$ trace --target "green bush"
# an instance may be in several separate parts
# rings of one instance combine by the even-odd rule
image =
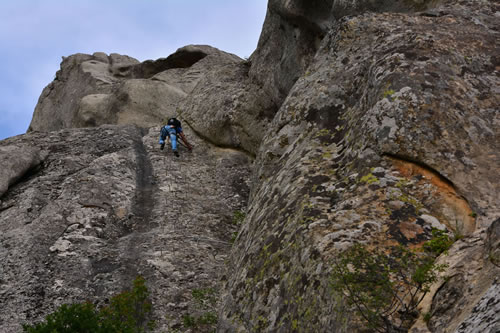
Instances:
[[[419,252],[399,246],[393,249],[389,255],[380,250],[369,250],[364,246],[358,244],[342,253],[334,260],[331,278],[331,285],[334,290],[344,295],[348,304],[354,308],[358,314],[366,323],[368,327],[380,332],[406,331],[418,314],[417,307],[430,288],[431,284],[437,280],[438,273],[444,270],[445,265],[435,265],[435,254],[427,252]]]
[[[196,289],[192,290],[192,296],[196,303],[195,309],[193,309],[196,315],[187,314],[183,316],[183,323],[185,328],[195,329],[198,332],[214,332],[218,319],[216,313],[217,293],[214,288],[203,288],[201,289]]]
[[[138,276],[133,283],[133,289],[130,291],[125,291],[115,296],[110,300],[110,304],[100,310],[100,318],[102,323],[114,329],[112,332],[130,333],[136,333],[145,332],[154,326],[154,321],[147,321],[152,311],[152,306],[149,300],[149,293],[145,284],[144,278]]]
[[[446,252],[450,248],[454,241],[449,237],[446,231],[437,229],[432,229],[432,239],[424,243],[423,248],[425,251],[429,252],[437,257],[441,254]]]
[[[138,276],[133,283],[133,289],[130,291],[125,291],[111,298],[109,306],[105,306],[98,310],[93,304],[89,303],[65,305],[60,306],[55,312],[46,316],[45,321],[34,325],[23,324],[23,332],[32,333],[140,333],[146,332],[154,327],[154,321],[147,319],[151,316],[152,308],[151,304],[148,299],[149,295],[144,278]]]
[[[23,331],[30,333],[72,333],[76,332],[81,333],[101,333],[108,332],[99,321],[99,316],[93,304],[89,303],[79,304],[63,305],[56,311],[45,318],[45,322],[36,324],[32,326],[28,325],[23,325]]]
[[[234,211],[233,215],[232,224],[237,225],[241,225],[243,222],[246,216],[247,215],[243,212],[239,210],[235,211]]]

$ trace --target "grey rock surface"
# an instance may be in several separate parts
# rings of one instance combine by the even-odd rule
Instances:
[[[0,147],[0,198],[8,189],[8,188],[21,178],[29,171],[39,166],[43,161],[45,157],[45,154],[35,147],[27,146],[8,145]]]
[[[204,75],[197,86],[179,107],[179,112],[193,129],[200,134],[207,140],[221,146],[239,148],[256,155],[262,139],[275,112],[275,107],[270,98],[262,89],[251,83],[248,77],[248,65],[243,63],[236,63],[224,66],[219,66]]]
[[[358,15],[367,12],[412,12],[428,10],[436,6],[444,1],[438,0],[382,0],[378,1],[362,0],[333,0],[332,9],[331,9],[333,17],[339,19],[348,15]]]
[[[151,289],[159,331],[196,331],[182,325],[182,316],[199,312],[191,292],[198,288],[214,288],[220,293],[217,332],[365,332],[366,325],[331,287],[331,262],[339,252],[359,243],[390,251],[395,245],[418,247],[431,238],[434,227],[444,230],[458,241],[436,261],[448,266],[419,305],[419,315],[408,332],[496,331],[498,324],[498,247],[500,156],[499,4],[488,0],[455,1],[271,0],[257,50],[247,61],[207,46],[188,46],[165,58],[140,63],[129,57],[99,53],[66,57],[54,82],[45,89],[33,117],[32,131],[114,124],[159,125],[167,116],[180,116],[187,134],[196,147],[191,155],[181,146],[181,158],[175,158],[170,150],[158,151],[158,126],[143,130],[134,126],[110,126],[45,133],[36,132],[2,141],[0,147],[34,147],[24,164],[32,171],[1,176],[5,190],[0,203],[0,309],[0,330],[17,333],[20,323],[37,321],[60,304],[88,299],[100,304],[142,273]],[[242,225],[235,225],[233,213],[247,211]],[[47,157],[36,160],[37,151],[48,151]],[[250,171],[250,155],[256,158]]]
[[[440,2],[436,0],[384,0],[378,1],[362,0],[271,0],[268,3],[268,9],[257,48],[250,58],[252,65],[250,71],[250,77],[265,89],[276,105],[280,106],[299,77],[308,73],[308,67],[312,62],[322,40],[331,28],[335,26],[336,21],[347,15],[358,15],[368,12],[411,12],[429,9],[434,7]]]
[[[71,129],[48,133],[33,133],[0,141],[1,152],[17,147],[35,147],[49,152],[43,166],[10,188],[3,196],[0,207],[0,332],[19,332],[21,323],[38,321],[63,303],[90,301],[101,304],[112,295],[122,292],[139,273],[145,277],[153,301],[154,315],[158,320],[158,333],[181,327],[183,314],[196,315],[198,310],[191,294],[194,289],[211,288],[219,290],[220,275],[231,246],[230,240],[237,227],[233,223],[233,212],[244,211],[248,192],[249,161],[246,155],[233,150],[216,148],[198,139],[186,128],[186,134],[196,147],[192,153],[181,147],[181,157],[175,157],[169,149],[160,150],[157,142],[159,127],[145,131],[133,126],[106,126],[90,129]],[[8,166],[2,158],[2,169]]]
[[[419,244],[428,239],[436,220],[422,219],[421,215],[433,216],[450,231],[470,237],[479,229],[488,227],[500,214],[498,198],[500,123],[498,119],[498,43],[498,6],[490,2],[450,2],[434,9],[440,15],[389,13],[367,13],[340,20],[324,37],[310,64],[293,86],[275,117],[257,155],[247,219],[232,255],[229,270],[235,273],[226,282],[219,329],[224,332],[259,330],[269,332],[321,332],[362,331],[349,309],[342,314],[329,287],[328,261],[338,252],[358,243],[390,248],[396,244]],[[434,327],[436,332],[443,328],[456,329],[472,309],[459,305],[472,299],[474,293],[466,293],[461,302],[445,297],[451,306],[441,308],[441,322]],[[465,267],[468,281],[486,281],[474,291],[482,294],[487,286],[485,261],[480,261],[476,269]],[[461,248],[461,255],[477,259],[483,255],[484,244],[474,249]],[[387,170],[382,179],[370,172],[379,167]],[[278,84],[268,83],[276,89]]]
[[[64,57],[55,79],[43,91],[34,112],[28,131],[49,131],[74,127],[91,127],[106,124],[135,124],[141,126],[151,126],[159,124],[165,119],[177,115],[177,106],[197,84],[199,79],[216,66],[243,61],[236,56],[206,45],[189,45],[179,49],[168,57],[153,61],[149,60],[141,63],[137,60],[130,57],[113,53],[108,56],[104,53],[98,52],[92,55],[80,54]]]
[[[487,256],[493,264],[500,267],[500,219],[496,219],[491,225],[488,229],[488,232],[486,238],[486,246],[485,251]]]
[[[500,287],[498,282],[490,287],[473,309],[471,314],[458,328],[455,333],[476,332],[494,333],[500,331],[500,323],[498,319],[498,315],[500,312],[500,300],[498,296],[500,293]]]
[[[251,66],[249,74],[253,81],[257,82],[271,97],[273,102],[278,106],[282,104],[296,80],[305,72],[319,46],[321,40],[330,24],[330,15],[331,1],[314,1],[310,3],[306,1],[291,1],[271,0],[268,4],[268,9],[256,51],[250,56]]]
[[[482,331],[481,328],[488,332],[494,332],[494,328],[500,326],[500,320],[495,314],[499,311],[498,292],[498,277],[500,269],[492,263],[490,257],[486,254],[485,244],[487,236],[487,231],[482,229],[470,236],[456,242],[446,253],[438,258],[437,264],[447,264],[447,270],[442,275],[448,278],[439,280],[432,288],[431,292],[425,297],[420,309],[422,313],[429,313],[430,319],[426,322],[420,318],[409,331],[413,333],[425,331],[438,332],[454,331],[465,332],[471,332]]]

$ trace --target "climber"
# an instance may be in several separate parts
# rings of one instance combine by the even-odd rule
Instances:
[[[177,136],[178,134],[182,141],[190,152],[192,150],[192,146],[187,140],[184,134],[181,126],[181,122],[175,118],[170,118],[165,126],[161,128],[159,144],[160,144],[160,149],[164,149],[166,137],[169,135],[173,152],[176,157],[180,157],[177,149]]]

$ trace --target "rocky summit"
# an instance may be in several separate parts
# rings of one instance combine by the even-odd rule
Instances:
[[[248,60],[204,45],[188,45],[165,58],[140,62],[128,56],[100,53],[65,56],[53,82],[43,90],[27,133],[0,141],[0,332],[20,332],[23,324],[38,323],[62,304],[90,302],[101,308],[140,275],[149,289],[156,332],[481,332],[500,332],[500,18],[500,4],[489,0],[386,0],[382,1],[346,0],[270,0],[258,47]],[[374,255],[381,252],[391,267],[413,252],[418,257],[444,243],[448,244],[432,258],[436,276],[412,296],[403,292],[419,276],[390,275],[395,305],[391,314],[382,313],[374,299],[352,299],[353,290],[341,292],[335,275],[343,254],[362,245]],[[181,146],[177,158],[168,147],[161,151],[157,140],[161,126],[171,116],[180,119],[193,151]],[[408,299],[415,296],[418,302],[408,311]],[[360,261],[345,266],[353,273]]]

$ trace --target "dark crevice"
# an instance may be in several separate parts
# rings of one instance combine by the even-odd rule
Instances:
[[[15,204],[11,203],[9,204],[8,204],[4,206],[0,206],[0,212],[2,212],[6,210],[15,206]]]
[[[430,166],[422,162],[410,157],[395,154],[387,153],[383,153],[382,155],[383,157],[387,157],[400,161],[414,164],[428,171],[437,177],[443,182],[457,192],[458,192],[458,190],[454,184],[448,178],[443,175],[438,171]]]
[[[142,229],[149,225],[149,218],[154,206],[154,201],[153,168],[147,152],[142,141],[142,136],[146,135],[146,130],[142,128],[139,130],[141,135],[138,139],[134,140],[133,147],[136,153],[137,158],[136,165],[136,190],[133,202],[132,212],[134,215],[134,219],[137,219],[136,224]]]
[[[132,71],[134,77],[147,79],[152,77],[157,74],[166,70],[176,68],[188,68],[207,56],[208,54],[204,52],[200,51],[191,51],[181,50],[171,55],[166,58],[161,58],[157,60],[149,60],[145,61],[140,64],[134,65]]]
[[[131,209],[132,213],[128,220],[124,226],[124,232],[116,244],[123,244],[123,249],[120,258],[124,272],[121,283],[124,288],[129,285],[132,280],[139,275],[138,267],[137,263],[140,262],[143,254],[141,248],[145,242],[147,232],[154,226],[151,222],[151,215],[155,206],[154,194],[156,189],[153,179],[153,167],[146,149],[141,138],[147,134],[147,130],[143,128],[139,128],[140,133],[133,140],[132,148],[134,149],[136,157],[135,167],[136,175],[136,186]]]
[[[0,199],[4,196],[17,185],[28,181],[37,175],[43,168],[43,162],[41,162],[41,163],[29,169],[23,174],[16,179],[10,184],[9,183],[7,191],[4,194],[0,195]]]

